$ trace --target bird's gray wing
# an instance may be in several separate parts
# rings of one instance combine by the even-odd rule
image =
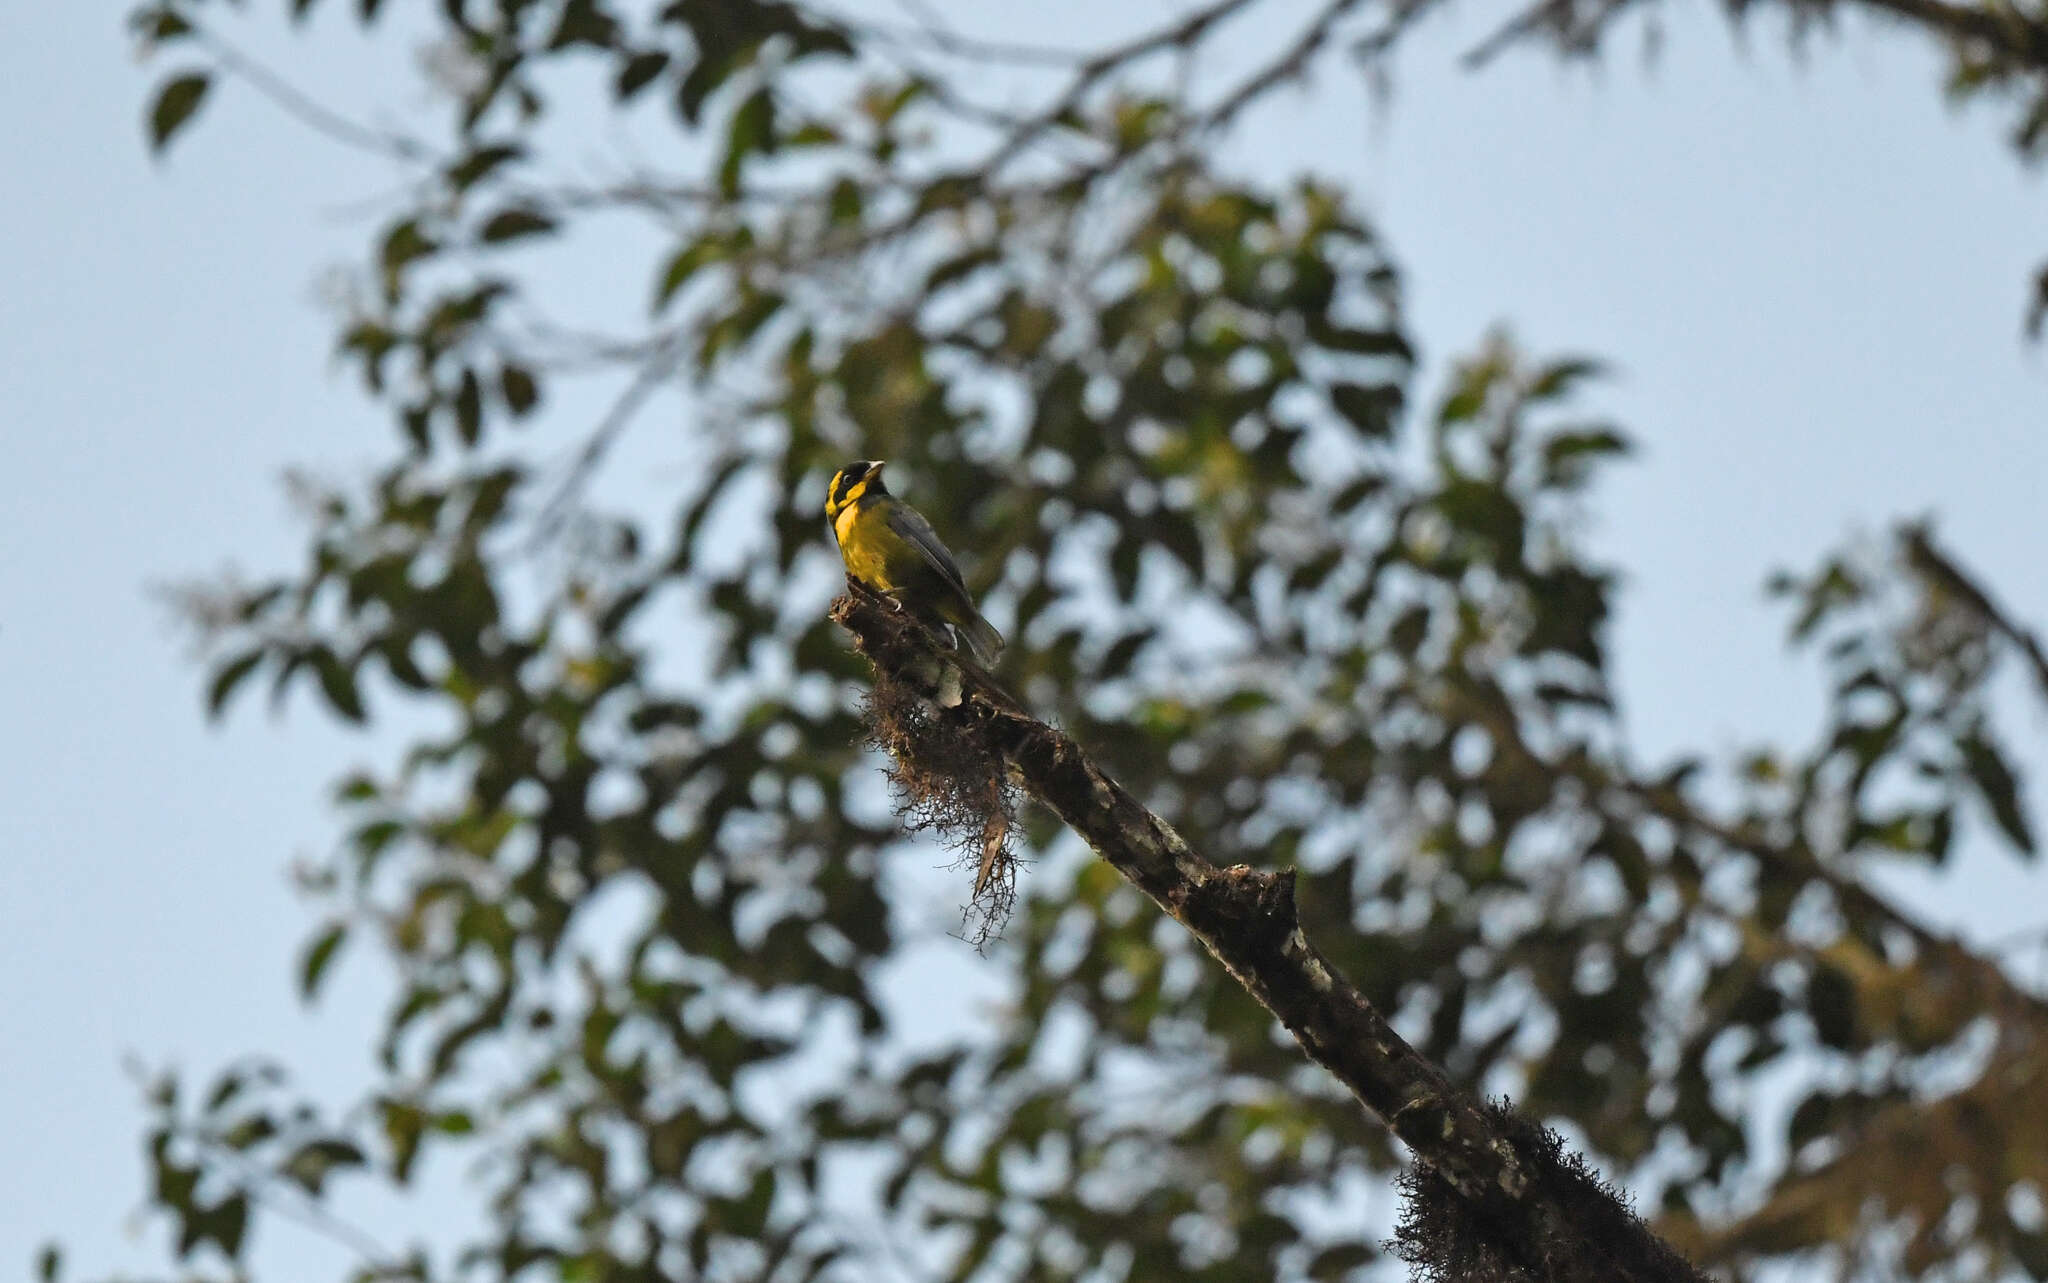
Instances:
[[[967,597],[964,578],[956,562],[927,520],[905,503],[892,504],[889,517],[891,528],[917,547],[931,565],[954,587]]]

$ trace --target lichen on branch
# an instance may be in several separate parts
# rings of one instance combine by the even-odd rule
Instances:
[[[933,672],[918,668],[918,681],[879,666],[861,711],[870,744],[889,756],[887,771],[897,811],[911,832],[929,831],[962,854],[959,863],[977,869],[973,892],[964,912],[964,935],[980,949],[1005,925],[1015,901],[1017,859],[1010,837],[1015,825],[1018,790],[1004,757],[968,718],[951,715],[960,705],[959,668],[940,664]],[[871,598],[857,582],[849,578],[849,592],[882,610],[882,599]],[[905,627],[919,628],[905,618]]]

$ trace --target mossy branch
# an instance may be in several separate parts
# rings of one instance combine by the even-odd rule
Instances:
[[[853,586],[830,612],[875,667],[874,738],[894,751],[912,751],[938,734],[951,747],[1003,772],[1055,813],[1125,877],[1183,926],[1291,1033],[1310,1058],[1330,1071],[1415,1154],[1419,1166],[1405,1181],[1409,1200],[1395,1248],[1428,1278],[1703,1282],[1705,1277],[1648,1229],[1599,1178],[1541,1127],[1467,1095],[1399,1035],[1371,1003],[1307,940],[1296,915],[1294,871],[1214,866],[1098,767],[1072,738],[1028,714],[1008,692],[909,616]],[[950,760],[896,763],[913,778],[958,776],[960,764]],[[914,706],[916,725],[906,730],[888,723]]]

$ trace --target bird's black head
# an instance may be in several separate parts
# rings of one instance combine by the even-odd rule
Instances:
[[[881,476],[883,462],[877,459],[851,462],[839,470],[832,479],[828,492],[827,513],[834,513],[865,495],[886,493]]]

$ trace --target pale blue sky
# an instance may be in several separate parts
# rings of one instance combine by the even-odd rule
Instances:
[[[160,1260],[130,1224],[142,1190],[137,1097],[119,1067],[125,1053],[202,1072],[246,1051],[272,1051],[333,1095],[362,1080],[381,990],[366,968],[309,1014],[292,997],[291,958],[311,919],[288,890],[287,862],[332,842],[324,786],[380,746],[338,731],[296,699],[277,720],[252,701],[219,729],[202,722],[198,678],[150,587],[237,563],[258,572],[300,552],[277,478],[296,463],[348,476],[386,449],[390,428],[330,363],[331,321],[315,304],[320,266],[359,252],[369,228],[337,211],[389,177],[229,84],[165,164],[150,163],[138,128],[152,71],[137,69],[113,5],[14,4],[0,21],[0,170],[12,178],[0,220],[0,368],[9,462],[0,489],[0,822],[12,879],[0,907],[0,1137],[0,1272],[27,1267],[37,1243],[57,1236],[85,1272]],[[1934,57],[1854,23],[1795,65],[1769,23],[1740,52],[1717,17],[1677,21],[1649,72],[1627,44],[1594,73],[1519,54],[1476,76],[1454,65],[1490,15],[1476,9],[1434,25],[1404,55],[1392,101],[1377,107],[1341,68],[1263,108],[1252,164],[1340,176],[1361,194],[1407,274],[1409,307],[1433,370],[1504,319],[1531,348],[1608,357],[1619,372],[1591,401],[1633,430],[1645,448],[1597,494],[1595,539],[1629,574],[1615,640],[1635,744],[1648,753],[1803,737],[1820,705],[1811,671],[1787,660],[1758,584],[1774,565],[1804,565],[1847,533],[1931,510],[1947,540],[2027,617],[2048,621],[2042,359],[2017,333],[2027,278],[2048,249],[2040,192],[2004,149],[2000,116],[1943,107]],[[1978,847],[1927,911],[1992,935],[2041,920],[2041,887]],[[351,40],[291,65],[339,102],[417,104],[402,52],[375,62]],[[318,1240],[285,1230],[263,1242],[264,1260],[302,1271],[336,1260]],[[1086,40],[1090,7],[1074,3],[1042,28]]]

